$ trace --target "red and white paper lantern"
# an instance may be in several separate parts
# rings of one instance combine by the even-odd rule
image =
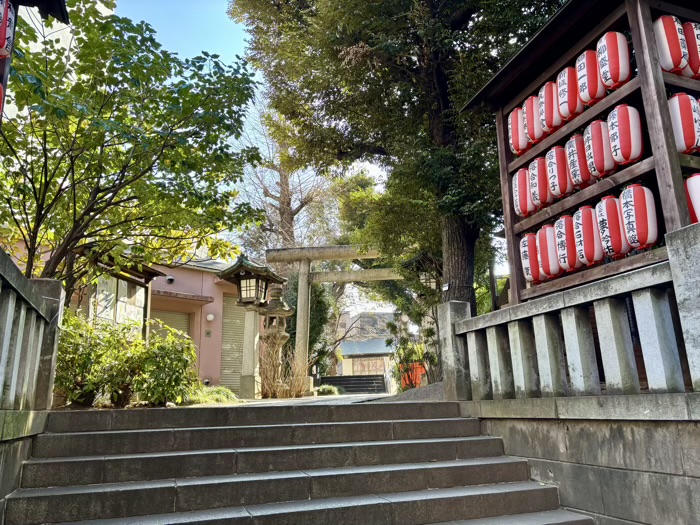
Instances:
[[[510,148],[513,153],[517,155],[522,155],[530,146],[527,136],[525,132],[525,127],[523,115],[523,109],[519,107],[513,110],[508,117],[508,136]]]
[[[554,278],[561,274],[562,270],[559,264],[556,246],[556,233],[553,225],[549,224],[542,227],[537,234],[537,247],[539,256],[540,264],[543,274],[549,278]]]
[[[655,200],[651,190],[639,184],[633,184],[623,190],[620,200],[620,204],[627,240],[634,249],[644,249],[656,244],[658,237],[658,226],[656,212]]]
[[[544,278],[541,271],[537,248],[537,235],[530,233],[523,236],[520,242],[520,249],[521,261],[524,275],[526,280],[536,284],[542,281]]]
[[[569,120],[584,111],[584,104],[579,95],[578,82],[576,68],[572,67],[568,67],[559,73],[557,80],[557,95],[560,115],[564,121]]]
[[[655,35],[661,66],[664,71],[675,73],[679,73],[687,66],[689,57],[687,42],[684,35],[684,31],[680,21],[677,17],[669,15],[665,15],[658,18],[653,24]]]
[[[700,148],[700,106],[697,100],[693,97],[684,93],[679,93],[669,99],[669,106],[677,150],[682,153],[690,153],[699,148]]]
[[[528,168],[521,168],[513,177],[512,181],[513,201],[516,214],[521,217],[525,217],[533,213],[536,209],[531,197],[529,177],[529,172]]]
[[[574,226],[574,218],[568,214],[559,218],[555,223],[554,227],[556,240],[557,254],[559,265],[564,271],[569,272],[577,270],[584,265],[579,258],[577,253]]]
[[[583,206],[574,215],[574,233],[576,241],[576,249],[579,260],[585,265],[589,266],[594,265],[603,260],[603,251],[597,221],[595,210],[590,206]]]
[[[584,136],[584,140],[587,164],[590,172],[594,177],[599,178],[605,177],[615,171],[616,167],[616,162],[613,156],[608,127],[606,121],[598,120],[593,122],[585,129]]]
[[[566,144],[566,152],[570,176],[575,187],[581,189],[585,188],[596,181],[596,180],[589,170],[586,155],[584,138],[580,133],[572,136]]]
[[[603,99],[606,95],[606,88],[604,83],[600,74],[596,51],[591,50],[587,50],[578,57],[576,63],[577,75],[580,98],[585,105],[591,106]]]
[[[0,58],[5,58],[11,55],[14,41],[14,31],[16,11],[13,5],[7,0],[0,0],[0,16],[2,17],[0,20]]]
[[[688,48],[688,64],[681,72],[683,76],[700,79],[700,23],[694,22],[687,22],[683,24],[683,29]]]
[[[631,68],[629,44],[624,34],[617,32],[608,32],[597,42],[597,56],[601,77],[605,86],[610,89],[616,89],[629,81],[631,77]]]
[[[614,161],[621,165],[637,162],[643,156],[643,143],[641,118],[637,109],[625,104],[616,107],[608,116],[607,123],[612,153]]]
[[[539,114],[539,100],[537,96],[532,96],[527,99],[523,105],[523,118],[525,133],[530,143],[535,144],[539,142],[544,138],[545,132],[541,125]]]
[[[539,108],[540,122],[543,129],[546,133],[550,133],[558,128],[562,125],[563,120],[559,112],[558,96],[557,91],[557,84],[554,82],[548,82],[539,90]]]
[[[549,182],[545,157],[538,157],[530,163],[529,168],[530,191],[532,201],[536,208],[540,208],[554,202],[554,197],[549,188]]]
[[[615,259],[622,258],[631,251],[631,247],[626,238],[619,200],[611,196],[606,196],[595,207],[602,247],[605,254]]]
[[[574,192],[574,186],[569,173],[568,163],[565,148],[561,146],[556,146],[547,152],[545,157],[546,161],[549,184],[550,191],[555,198],[559,198]]]
[[[688,178],[685,182],[687,200],[690,213],[691,222],[694,224],[698,223],[698,215],[700,212],[700,173],[696,173]]]

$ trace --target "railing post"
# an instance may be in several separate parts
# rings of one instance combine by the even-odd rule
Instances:
[[[700,308],[698,302],[698,295],[700,288],[700,274],[697,269],[698,261],[700,257],[700,224],[695,224],[670,233],[666,235],[666,240],[677,305],[694,391],[700,393]]]
[[[601,389],[592,330],[587,307],[573,306],[562,310],[562,322],[566,353],[570,379],[570,390],[573,395],[600,395]]]
[[[455,323],[471,317],[470,306],[467,302],[452,301],[438,305],[438,321],[441,357],[442,361],[443,375],[446,401],[471,400],[472,396],[466,351],[465,336],[458,336],[455,332]]]
[[[509,336],[506,324],[487,327],[487,340],[493,395],[493,400],[504,399],[511,399],[515,397],[513,373],[509,345]]]
[[[31,281],[33,286],[46,302],[49,315],[49,322],[44,328],[42,344],[39,350],[39,363],[35,391],[34,409],[39,410],[49,410],[52,406],[54,378],[60,329],[63,313],[65,298],[65,291],[59,281],[44,279],[36,279]]]
[[[534,335],[531,323],[527,320],[517,320],[508,324],[509,339],[512,362],[514,384],[515,394],[516,398],[527,398],[540,397],[540,391],[536,349]]]
[[[559,316],[555,314],[542,314],[533,317],[533,326],[539,373],[541,393],[542,397],[563,397],[568,395],[563,340],[563,334]]]
[[[681,392],[685,390],[678,346],[674,329],[668,290],[647,288],[632,293],[635,314],[648,383],[650,392],[658,393]]]
[[[636,364],[625,300],[616,298],[607,298],[595,302],[594,307],[599,340],[602,344],[601,353],[605,375],[606,389],[608,394],[625,394],[630,395],[640,393],[640,384]]]
[[[475,330],[467,333],[467,348],[472,395],[472,400],[488,400],[493,399],[493,393],[488,356],[488,346],[485,330]]]

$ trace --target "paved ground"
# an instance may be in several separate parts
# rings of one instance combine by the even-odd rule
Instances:
[[[400,394],[393,396],[385,396],[381,399],[373,400],[370,401],[376,402],[378,401],[385,402],[434,401],[444,401],[445,399],[444,386],[442,382],[437,383],[420,388],[412,389]]]

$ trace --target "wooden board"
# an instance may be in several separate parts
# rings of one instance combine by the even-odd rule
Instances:
[[[648,0],[626,0],[628,15],[639,75],[646,116],[646,125],[651,143],[653,155],[656,160],[656,171],[659,197],[662,206],[666,231],[671,232],[691,224],[680,164],[673,136],[671,118],[666,93],[663,73],[661,68],[651,14]]]
[[[654,170],[655,164],[654,158],[650,157],[617,173],[600,180],[594,184],[565,198],[530,216],[513,225],[513,231],[517,234],[527,231],[556,217],[568,211],[573,211],[587,201],[607,193],[641,176]]]
[[[521,296],[523,300],[531,299],[598,280],[668,260],[667,247],[662,247],[651,251],[638,254],[616,261],[583,270],[579,272],[531,287],[521,292]]]
[[[553,146],[566,140],[578,130],[584,127],[602,115],[607,119],[607,113],[629,96],[637,91],[641,85],[640,79],[636,77],[625,85],[614,92],[592,107],[587,109],[582,113],[535,146],[530,150],[509,164],[508,169],[511,174],[520,168],[527,165],[535,158],[543,155]],[[509,147],[507,141],[505,147]]]

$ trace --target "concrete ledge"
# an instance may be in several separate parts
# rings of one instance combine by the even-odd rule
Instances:
[[[546,398],[536,399],[495,400],[481,401],[481,418],[508,418],[541,419],[557,419],[556,400],[553,398]]]
[[[499,419],[551,419],[584,420],[663,421],[700,421],[700,394],[682,394],[647,394],[627,396],[623,395],[615,395],[497,400],[460,402],[460,413],[461,417],[473,417]]]
[[[455,323],[455,330],[458,335],[474,331],[520,319],[533,317],[545,313],[561,310],[568,307],[589,303],[601,299],[629,293],[640,289],[660,286],[672,281],[670,266],[667,261],[581,286],[571,290],[567,290],[487,314]]]
[[[48,411],[19,411],[5,410],[0,412],[0,441],[10,441],[33,436],[45,432],[48,415]]]

